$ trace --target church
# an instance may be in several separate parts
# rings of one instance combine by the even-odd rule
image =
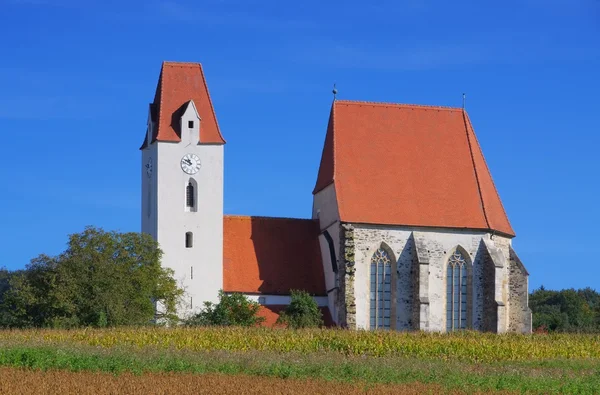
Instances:
[[[149,106],[146,133],[141,147],[142,201],[142,230],[158,241],[164,254],[161,264],[174,270],[176,280],[186,293],[178,314],[185,316],[198,311],[205,301],[217,301],[218,291],[239,292],[260,303],[266,325],[273,325],[279,313],[290,301],[290,289],[306,290],[315,298],[328,325],[352,329],[418,330],[443,332],[467,329],[499,333],[531,331],[531,312],[528,306],[528,273],[511,244],[515,234],[500,199],[468,115],[463,108],[337,100],[323,114],[329,116],[318,173],[315,177],[312,213],[304,219],[227,215],[223,214],[224,150],[226,142],[218,124],[201,64],[196,63],[163,62],[153,102]]]

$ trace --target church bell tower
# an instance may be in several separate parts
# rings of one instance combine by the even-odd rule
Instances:
[[[142,148],[142,232],[150,234],[158,243],[163,252],[162,265],[174,270],[174,277],[185,293],[178,311],[180,318],[198,311],[205,301],[216,301],[218,292],[223,286],[223,175],[224,140],[218,126],[201,65],[196,63],[163,62],[162,68],[154,100],[149,109],[147,133]]]

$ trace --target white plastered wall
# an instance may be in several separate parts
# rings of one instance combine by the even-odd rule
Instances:
[[[337,199],[334,184],[331,184],[313,196],[313,208],[312,219],[319,219],[320,228],[321,232],[328,231],[333,240],[335,256],[339,262],[340,235],[340,230],[339,213],[337,203]],[[331,290],[328,294],[328,305],[333,321],[337,324],[338,313],[336,307],[337,290],[336,275],[333,270],[330,256],[329,247],[324,235],[320,234],[319,240],[326,286],[326,290]],[[338,262],[335,262],[336,268]]]
[[[184,288],[185,294],[178,311],[179,316],[183,317],[199,310],[205,301],[218,301],[218,291],[223,285],[223,172],[224,146],[215,144],[198,144],[198,128],[202,126],[193,105],[189,105],[181,119],[182,135],[182,142],[155,142],[142,151],[142,231],[151,235],[157,240],[163,252],[162,265],[174,270],[174,276],[180,287]],[[181,158],[187,154],[195,154],[200,158],[201,168],[195,175],[189,175],[181,170]],[[197,211],[186,210],[186,187],[191,177],[197,185],[196,193]],[[151,177],[146,176],[145,164],[151,156],[153,163],[153,172]],[[193,232],[193,246],[186,249],[185,240],[186,232]],[[194,128],[188,128],[188,120],[194,120]],[[148,192],[150,192],[150,216],[148,216]]]

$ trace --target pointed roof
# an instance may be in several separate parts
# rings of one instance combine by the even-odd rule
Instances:
[[[314,194],[334,182],[338,203],[340,218],[343,222],[493,230],[509,236],[515,236],[505,212],[467,114],[459,108],[345,101],[335,101],[332,107]]]
[[[225,142],[220,132],[201,64],[197,63],[163,62],[154,100],[150,107],[153,120],[157,125],[153,131],[152,142],[159,141],[180,142],[179,118],[191,99],[193,101],[201,119],[200,134],[200,143],[213,144],[224,144]],[[147,139],[145,139],[141,149],[147,147]]]

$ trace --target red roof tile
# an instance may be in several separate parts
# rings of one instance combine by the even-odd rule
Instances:
[[[267,306],[261,306],[258,315],[265,318],[265,321],[261,324],[264,326],[273,327],[284,326],[280,324],[276,324],[277,319],[278,319],[281,312],[285,309],[286,305],[271,305]],[[333,321],[328,307],[320,307],[322,314],[325,327],[331,327],[335,326]]]
[[[225,292],[235,292],[289,295],[291,289],[305,290],[313,295],[326,295],[324,276],[318,239],[319,229],[317,220],[299,219],[240,216],[225,216],[223,233],[224,241],[223,272],[223,288]]]
[[[180,142],[179,120],[181,110],[186,103],[193,100],[201,119],[200,128],[200,143],[224,144],[225,142],[220,132],[208,90],[202,67],[199,63],[163,62],[154,100],[150,109],[156,112],[158,119],[158,125],[152,137],[152,142],[161,141]],[[142,149],[147,145],[145,139]]]
[[[514,233],[506,215],[467,115],[462,109],[456,108],[344,101],[335,101],[332,107],[326,139],[314,193],[335,182],[341,220],[347,222],[398,225],[479,229],[494,230],[513,237]]]

